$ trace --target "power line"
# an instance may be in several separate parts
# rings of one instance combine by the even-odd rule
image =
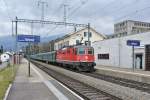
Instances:
[[[68,15],[71,16],[75,13],[82,7],[84,6],[82,5],[85,5],[89,0],[82,1],[80,0],[81,4],[74,9],[73,8],[72,12]]]
[[[116,14],[114,15],[119,14],[117,13],[123,10],[123,9],[128,8],[134,4],[134,5],[138,3],[140,0],[133,0],[133,1],[124,5],[123,5],[117,9],[113,9],[115,10],[111,11],[111,14],[109,11],[109,15],[112,14]],[[119,4],[119,6],[120,6],[120,5]],[[106,15],[106,12],[105,13]]]
[[[67,18],[67,9],[68,5],[66,4],[63,5],[64,9],[64,21],[66,24]]]
[[[63,7],[64,8],[63,11],[64,9],[63,16],[63,20],[65,24],[67,21],[67,8],[69,5],[68,4],[64,2],[64,0],[63,1],[58,8],[59,9]],[[57,29],[58,25],[57,25],[51,29],[50,32],[55,31],[53,30]],[[47,32],[47,34],[48,34],[48,33]]]
[[[38,6],[41,6],[41,20],[44,20],[45,12],[45,7],[48,7],[48,2],[40,1],[38,1]]]
[[[128,17],[132,15],[136,15],[135,14],[144,10],[150,9],[150,5],[149,7],[147,7],[137,10],[133,12],[131,12],[127,14],[115,19],[115,21],[120,20],[124,18]]]
[[[53,10],[55,11],[51,14],[54,15],[56,13],[58,13],[63,6],[64,4],[64,0],[62,0],[62,1],[56,10]]]
[[[5,6],[7,11],[7,15],[10,20],[12,20],[8,7],[8,6],[5,0],[2,0],[2,2],[3,2]]]
[[[55,14],[53,13],[58,13],[63,6],[64,8],[65,3],[64,0],[62,0],[62,1],[59,6],[52,14],[53,15]],[[48,33],[53,31],[56,29],[57,29],[58,25],[55,26],[49,30],[49,31],[46,35],[50,34]],[[66,16],[65,11],[64,9],[64,22],[66,22],[65,19],[66,21]],[[66,3],[66,5],[67,5],[67,4]]]

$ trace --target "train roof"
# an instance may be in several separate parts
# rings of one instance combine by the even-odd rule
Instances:
[[[82,45],[78,45],[73,47],[77,48],[81,47],[86,48],[88,48],[86,47],[90,48],[93,46]]]
[[[66,46],[60,49],[61,50],[65,49],[66,48],[74,48],[72,47],[77,48],[82,48],[80,47],[85,48],[94,48],[92,46],[82,45],[72,45],[70,46]]]

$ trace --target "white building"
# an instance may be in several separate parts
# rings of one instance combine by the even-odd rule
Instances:
[[[150,44],[150,32],[146,32],[148,33],[143,33],[139,34],[124,36],[124,37],[108,39],[100,41],[93,43],[93,46],[95,50],[95,54],[96,64],[99,65],[110,66],[119,67],[128,68],[132,68],[132,48],[131,46],[127,46],[127,40],[140,40],[141,44],[141,46],[139,47],[135,47],[135,51],[134,55],[135,61],[135,67],[139,69],[145,69],[145,45]]]
[[[57,50],[65,46],[74,45],[75,45],[81,42],[81,43],[86,44],[88,41],[88,30],[89,29],[85,28],[83,29],[82,29],[76,32],[68,34],[62,37],[55,40],[54,49]],[[94,43],[93,42],[102,40],[106,38],[106,36],[102,34],[97,32],[97,31],[92,28],[90,28],[89,39],[90,44]],[[81,41],[82,39],[82,43]]]
[[[4,53],[0,56],[0,60],[3,62],[9,61],[10,57],[10,55],[6,53]]]

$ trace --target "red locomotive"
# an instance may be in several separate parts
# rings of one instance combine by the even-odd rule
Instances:
[[[90,71],[90,72],[94,71],[94,66],[96,65],[94,61],[95,61],[94,56],[94,51],[93,47],[84,45],[79,45],[75,46],[69,46],[56,51],[48,52],[44,53],[40,53],[32,55],[31,56],[32,59],[40,61],[49,63],[54,64],[58,64],[62,66],[67,66],[71,67],[80,71]]]
[[[77,45],[79,46],[69,46],[61,49],[57,51],[56,52],[56,61],[57,63],[63,65],[61,66],[66,66],[68,65],[79,70],[80,71],[92,71],[94,70],[94,66],[96,65],[94,61],[95,61],[94,56],[94,51],[93,47],[89,46],[81,45]]]

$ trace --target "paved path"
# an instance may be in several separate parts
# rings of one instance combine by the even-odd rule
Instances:
[[[28,67],[27,60],[23,59],[22,63],[19,68],[15,79],[13,84],[9,92],[9,94],[7,98],[7,100],[79,100],[79,98],[78,97],[73,95],[72,93],[62,86],[55,80],[48,75],[44,72],[39,69],[32,64],[31,65],[31,77],[28,77]]]
[[[132,69],[126,68],[121,68],[113,67],[101,66],[97,66],[94,68],[98,69],[96,71],[96,73],[98,73],[111,76],[123,78],[136,81],[150,84],[150,71],[147,71],[136,69],[133,71]]]
[[[123,72],[136,73],[138,74],[139,72],[139,74],[150,75],[150,71],[146,71],[141,69],[135,69],[134,72],[132,68],[121,68],[113,66],[112,67],[108,66],[102,66],[104,65],[100,66],[102,65],[98,65],[94,68],[99,69],[103,69],[110,70]]]

